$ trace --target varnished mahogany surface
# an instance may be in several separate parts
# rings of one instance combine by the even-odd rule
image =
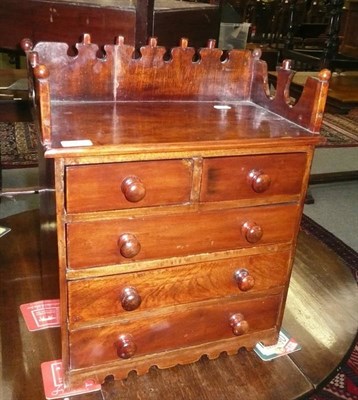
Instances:
[[[232,259],[199,263],[195,266],[189,265],[179,266],[174,270],[166,268],[135,272],[121,274],[117,276],[108,276],[95,278],[90,281],[86,280],[69,281],[68,290],[69,300],[71,307],[69,314],[69,320],[71,328],[75,329],[82,326],[91,321],[112,318],[126,313],[125,303],[118,301],[119,296],[122,300],[122,293],[128,286],[128,281],[130,278],[132,288],[141,296],[140,309],[145,310],[155,309],[161,306],[174,306],[195,301],[200,301],[224,297],[235,296],[239,290],[245,291],[246,287],[239,287],[239,281],[232,278],[238,270],[238,265],[243,264],[249,269],[255,277],[255,281],[250,293],[254,294],[263,290],[268,287],[272,290],[272,293],[285,284],[288,272],[287,263],[290,254],[286,251],[268,255],[258,255]],[[139,306],[131,308],[132,316],[137,315]],[[196,282],[201,282],[194,292],[192,288]],[[253,297],[249,294],[247,298]],[[210,275],[210,280],[206,279]]]
[[[116,323],[99,325],[87,328],[85,327],[71,332],[69,342],[71,349],[70,361],[75,375],[77,369],[89,367],[94,367],[100,370],[107,369],[110,376],[112,366],[104,364],[112,362],[117,363],[115,368],[119,371],[118,375],[127,369],[132,370],[140,362],[143,356],[150,356],[155,366],[155,355],[164,352],[173,353],[173,349],[193,348],[211,342],[213,349],[217,342],[226,340],[227,349],[237,346],[237,339],[230,328],[230,317],[240,312],[248,322],[252,337],[247,339],[247,343],[254,345],[258,331],[261,335],[271,331],[278,317],[279,307],[282,300],[282,294],[266,295],[264,300],[260,298],[241,300],[241,301],[226,299],[218,301],[209,301],[198,306],[194,301],[188,304],[166,309],[157,313],[153,310],[136,318],[134,315],[124,321],[120,320]],[[119,338],[126,335],[131,336],[135,348],[130,357],[123,357],[113,350],[114,345]],[[119,357],[124,360],[118,365]],[[172,365],[177,364],[173,360]]]
[[[181,160],[169,160],[115,163],[92,165],[70,166],[66,168],[66,209],[68,213],[90,212],[110,210],[184,204],[189,202],[193,196],[191,182],[194,173],[195,163],[193,159],[188,158]],[[299,198],[302,184],[306,157],[305,153],[289,153],[285,154],[225,157],[216,157],[204,160],[201,187],[199,199],[202,204],[220,201],[239,201],[243,202],[258,201],[268,203],[285,202]],[[165,176],[158,174],[165,167]],[[281,173],[284,168],[285,174]]]
[[[136,218],[132,215],[125,218],[100,219],[91,221],[80,221],[67,224],[67,265],[69,269],[77,269],[127,263],[133,261],[153,260],[174,257],[179,257],[253,247],[261,247],[264,252],[265,246],[293,242],[299,217],[299,208],[295,203],[282,206],[268,206],[253,208],[239,208],[235,209],[194,212],[188,211],[172,214],[169,210],[165,214],[157,215],[143,215]],[[128,255],[118,250],[118,236],[127,233],[133,234],[140,245],[138,253]],[[240,234],[241,226],[247,221],[254,221],[265,233],[256,243],[244,233]],[[142,268],[147,269],[144,264]]]
[[[116,37],[116,45],[104,45],[105,57],[98,58],[99,47],[91,42],[91,35],[85,34],[81,43],[76,44],[77,56],[69,56],[69,46],[65,43],[40,42],[34,47],[31,39],[24,39],[21,44],[27,55],[30,74],[30,91],[35,91],[34,101],[41,130],[42,142],[46,144],[48,156],[55,156],[61,140],[68,138],[68,131],[75,131],[78,139],[82,137],[83,130],[91,130],[92,126],[97,128],[94,134],[114,138],[97,144],[124,144],[117,139],[125,132],[135,138],[141,154],[148,143],[163,143],[162,131],[165,135],[165,145],[161,150],[166,153],[171,149],[168,144],[178,146],[178,150],[200,145],[208,149],[208,143],[203,142],[203,134],[206,142],[219,140],[223,145],[228,140],[238,140],[231,143],[236,148],[241,139],[250,139],[250,146],[261,144],[253,139],[270,139],[270,147],[277,145],[275,138],[301,136],[297,131],[290,132],[292,123],[310,131],[308,135],[303,134],[305,144],[317,143],[319,139],[313,140],[321,125],[328,87],[330,71],[322,70],[316,78],[308,78],[300,100],[293,106],[288,95],[288,88],[294,72],[288,59],[278,69],[277,89],[275,96],[270,96],[267,78],[267,65],[260,59],[261,51],[232,50],[223,58],[223,51],[215,48],[215,40],[209,40],[207,46],[196,51],[193,47],[188,47],[188,39],[182,38],[179,46],[171,49],[169,59],[166,58],[166,48],[158,45],[157,38],[150,38],[148,45],[141,47],[138,57],[133,46],[127,44],[122,36]],[[259,114],[263,109],[271,111],[269,115],[250,114],[249,118],[256,122],[245,127],[246,114],[252,112],[246,108],[238,109],[231,104],[241,105],[248,103],[259,106]],[[271,132],[270,124],[265,126],[268,119],[275,121],[277,115],[282,117],[283,126],[279,129],[274,125],[275,132]],[[78,115],[85,116],[84,125],[78,125]],[[135,123],[139,115],[146,115],[139,125]],[[166,121],[172,128],[160,129]],[[108,151],[108,149],[94,149],[93,153]],[[73,107],[81,102],[85,109]],[[211,110],[224,111],[221,115]],[[257,123],[263,117],[263,125]],[[210,132],[215,132],[215,136],[210,136]],[[188,120],[188,115],[195,117]]]
[[[303,347],[301,351],[269,362],[263,362],[253,353],[242,350],[236,355],[228,357],[224,353],[219,359],[210,361],[205,357],[193,364],[162,370],[153,367],[148,374],[138,377],[132,373],[126,380],[104,383],[101,392],[73,397],[70,400],[95,400],[140,399],[227,399],[263,400],[294,399],[308,393],[332,374],[350,347],[357,331],[357,316],[358,300],[356,284],[349,270],[334,253],[314,238],[301,233],[299,237],[295,261],[284,319],[284,326],[299,342]],[[25,303],[58,296],[57,268],[54,261],[52,271],[42,272],[39,258],[38,211],[31,211],[3,219],[0,224],[13,228],[11,232],[0,239],[0,269],[2,368],[0,391],[3,399],[22,400],[40,400],[44,398],[39,363],[60,358],[60,337],[58,328],[28,333],[18,307]]]
[[[66,385],[74,387],[89,378],[101,383],[109,374],[121,381],[134,369],[139,375],[146,374],[153,365],[164,368],[196,362],[204,355],[214,360],[223,352],[233,356],[242,346],[251,349],[259,340],[267,345],[276,343],[282,320],[302,207],[314,145],[321,140],[318,134],[328,87],[329,71],[321,71],[317,79],[309,77],[300,101],[293,106],[286,93],[293,74],[288,60],[278,70],[278,88],[273,98],[268,92],[266,64],[260,60],[261,51],[233,50],[224,55],[213,40],[197,51],[184,39],[168,53],[155,37],[137,53],[120,35],[115,43],[104,47],[105,57],[98,58],[98,45],[92,44],[90,34],[85,34],[82,42],[76,45],[78,56],[68,55],[68,44],[42,42],[34,45],[26,38],[21,43],[28,56],[30,83],[45,156],[54,166],[60,281],[62,326],[62,356]],[[76,312],[76,299],[68,296],[69,283],[109,276],[117,277],[128,273],[128,285],[116,296],[125,313],[116,315],[106,314],[98,303],[94,319],[72,324],[68,323],[68,313]],[[238,269],[221,286],[222,296],[198,299],[195,293],[215,279],[215,273],[209,270],[203,281],[196,276],[191,283],[192,295],[174,304],[164,301],[177,296],[169,278],[184,266],[196,268],[199,263],[228,259],[238,256]],[[255,275],[243,263],[247,256],[271,255],[289,249],[286,267],[279,271],[284,283],[276,287],[274,278],[255,292]],[[169,272],[156,288],[162,295],[158,305],[150,309],[140,306],[148,300],[131,282],[134,272],[163,269]],[[102,192],[102,181],[119,178],[116,171],[125,174],[113,187],[120,201],[106,207],[106,195],[92,199],[91,192]],[[77,194],[82,184],[88,185],[90,201]],[[182,177],[177,181],[178,193],[169,196],[177,170]],[[153,195],[158,184],[158,176],[163,177],[163,186]],[[237,286],[235,294],[224,289],[230,284]],[[239,178],[243,193],[235,188],[238,184],[231,171]],[[84,202],[83,210],[72,206]]]
[[[237,147],[241,140],[243,145],[249,142],[259,145],[263,144],[265,140],[270,139],[270,145],[282,145],[283,141],[288,144],[291,138],[298,139],[302,138],[305,143],[319,140],[318,136],[250,102],[128,102],[106,103],[53,103],[51,108],[52,140],[51,148],[47,152],[48,156],[58,153],[76,153],[76,148],[63,149],[60,141],[69,140],[90,139],[94,146],[102,147],[115,145],[120,147],[121,153],[140,146],[143,151],[164,149],[173,144],[183,149],[197,147],[208,148],[209,142],[220,141],[220,145],[227,143],[228,147]],[[81,154],[99,151],[93,147],[81,148]],[[106,151],[115,153],[117,149],[113,147]],[[223,110],[215,107],[221,106],[230,107]]]
[[[76,166],[69,166],[66,171],[66,208],[69,213],[85,212],[154,206],[162,206],[168,204],[174,205],[189,202],[191,191],[191,182],[193,171],[193,163],[189,160],[167,160],[163,161],[154,161],[131,163],[117,163]],[[165,176],[157,173],[165,168]]]
[[[329,71],[321,71],[317,79],[308,79],[301,100],[293,107],[287,95],[287,87],[293,74],[288,60],[278,70],[278,90],[273,98],[268,93],[266,64],[260,60],[261,51],[231,51],[224,56],[213,40],[197,51],[184,39],[168,53],[155,37],[137,53],[120,35],[115,43],[104,47],[105,57],[98,58],[98,46],[92,43],[90,34],[85,34],[81,43],[76,44],[77,56],[68,55],[68,44],[41,42],[35,45],[28,39],[21,41],[27,56],[34,103],[46,159],[54,158],[62,324],[62,355],[66,385],[73,387],[90,378],[102,383],[108,375],[124,380],[132,369],[140,375],[147,373],[153,365],[163,368],[196,362],[204,355],[216,360],[223,351],[233,356],[241,346],[250,349],[260,340],[268,345],[276,342],[282,319],[299,223],[314,145],[321,140],[318,133],[328,87]],[[242,264],[246,259],[238,259],[238,270],[223,283],[221,296],[196,300],[196,292],[216,278],[213,270],[201,281],[198,276],[191,282],[192,294],[173,305],[165,299],[177,296],[169,277],[183,266],[197,268],[197,263],[263,254],[268,256],[289,249],[289,255],[281,272],[284,284],[275,287],[273,279],[255,293],[255,275]],[[117,277],[128,272],[128,284],[116,298],[126,312],[118,315],[106,314],[98,303],[94,319],[69,325],[67,315],[76,312],[76,299],[67,295],[71,281],[109,276]],[[157,307],[146,309],[139,306],[149,300],[131,282],[134,272],[166,268],[169,272],[155,290],[163,293]],[[116,177],[120,170],[124,175],[113,188],[120,201],[107,206],[105,191],[93,201],[91,192],[102,193],[102,181],[109,182],[108,176]],[[177,170],[179,175],[177,197],[169,195]],[[88,185],[90,201],[77,194],[82,184]],[[231,282],[237,286],[235,295],[224,290]],[[163,177],[163,184],[155,195],[150,195],[158,185],[158,176]],[[230,172],[241,178],[242,193],[234,188],[239,184]],[[89,144],[76,145],[81,138]],[[85,208],[76,208],[82,202]]]

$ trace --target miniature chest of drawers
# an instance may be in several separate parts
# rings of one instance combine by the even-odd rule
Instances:
[[[87,34],[78,46],[75,58],[67,55],[68,46],[62,43],[39,43],[33,48],[29,41],[22,42],[28,57],[33,100],[43,147],[44,182],[55,191],[43,190],[42,213],[44,220],[51,217],[51,204],[57,204],[52,213],[56,220],[61,306],[62,357],[67,385],[75,386],[90,378],[102,382],[108,374],[122,380],[132,369],[143,375],[153,365],[163,368],[197,361],[203,354],[215,359],[222,351],[233,355],[241,346],[251,350],[258,341],[271,345],[276,342],[281,325],[303,204],[314,147],[321,139],[318,135],[327,92],[329,71],[322,71],[318,78],[309,78],[298,104],[290,104],[288,86],[293,73],[287,61],[278,70],[278,82],[274,98],[268,94],[266,68],[259,51],[232,50],[226,59],[212,41],[197,53],[183,38],[179,47],[172,49],[170,55],[152,38],[136,58],[133,47],[125,45],[121,37],[112,45],[105,46],[105,58],[97,58],[97,47]],[[48,203],[54,191],[56,200]]]

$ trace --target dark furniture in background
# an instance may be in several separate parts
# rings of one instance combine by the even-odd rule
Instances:
[[[329,23],[325,40],[321,48],[300,47],[295,45],[295,33],[296,27],[295,22],[297,15],[296,0],[290,0],[290,16],[287,34],[285,38],[284,47],[282,53],[282,57],[291,59],[296,61],[296,65],[301,69],[312,70],[318,70],[324,68],[328,68],[331,70],[358,70],[358,60],[352,50],[353,45],[343,44],[343,49],[349,48],[351,52],[341,51],[340,46],[341,38],[347,36],[343,41],[353,41],[357,42],[353,28],[358,22],[358,12],[352,12],[352,6],[356,11],[356,0],[348,0],[344,9],[344,0],[331,0],[327,6],[327,11],[329,18]],[[341,25],[343,12],[348,13],[345,17],[345,26]]]
[[[0,69],[0,121],[3,122],[32,121],[32,117],[30,108],[30,104],[28,100],[28,89],[24,87],[19,88],[18,82],[27,79],[27,72],[23,69],[14,69],[10,68],[8,69]]]
[[[197,47],[205,46],[208,38],[218,39],[220,20],[220,4],[199,3],[171,0],[139,0],[135,3],[130,0],[57,0],[53,1],[45,0],[0,0],[0,48],[10,51],[20,50],[20,42],[23,38],[28,37],[35,41],[60,41],[73,43],[74,36],[78,41],[84,32],[90,32],[94,40],[100,45],[107,43],[113,43],[115,37],[119,35],[125,36],[126,43],[138,47],[146,44],[148,36],[156,36],[161,38],[160,45],[171,47],[178,45],[181,37],[190,37],[190,45]]]
[[[294,60],[294,69],[319,70],[325,67],[334,70],[358,70],[357,49],[357,40],[354,29],[357,24],[357,0],[331,0],[327,1],[291,0],[204,0],[200,3],[188,1],[170,0],[139,0],[135,3],[129,0],[3,0],[0,3],[0,50],[6,52],[15,59],[17,67],[19,67],[20,41],[26,36],[35,41],[61,41],[72,43],[73,37],[80,38],[84,32],[90,32],[97,44],[113,43],[114,38],[119,35],[125,36],[127,43],[139,47],[147,43],[148,37],[160,37],[160,44],[169,48],[178,45],[180,37],[189,37],[194,48],[205,47],[208,38],[218,39],[223,5],[233,7],[237,14],[237,22],[246,21],[252,23],[248,42],[272,47],[280,51],[280,61],[286,58]]]
[[[298,70],[313,70],[317,71],[323,68],[328,68],[332,70],[358,70],[356,25],[358,12],[357,0],[330,0],[326,1],[322,0],[315,1],[303,0],[253,0],[243,1],[229,0],[242,19],[251,23],[251,34],[248,41],[261,45],[267,45],[280,51],[280,60],[287,59],[294,59],[294,68]],[[239,5],[245,4],[244,11]]]
[[[357,33],[358,15],[358,0],[350,0],[347,5],[346,20],[344,29],[343,34],[343,38],[340,50],[342,54],[346,55],[351,57],[358,58],[358,37]]]

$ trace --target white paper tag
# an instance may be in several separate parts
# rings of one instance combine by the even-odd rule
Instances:
[[[261,343],[257,344],[254,349],[255,353],[264,361],[268,361],[281,356],[289,354],[296,351],[301,350],[301,347],[294,338],[289,335],[282,327],[279,333],[279,338],[278,342],[274,345],[269,346],[265,346]]]
[[[214,105],[214,108],[220,110],[227,110],[231,109],[231,106],[227,105]]]
[[[92,146],[93,144],[92,140],[84,139],[82,140],[69,140],[61,141],[61,146],[64,147],[77,147],[88,146]]]

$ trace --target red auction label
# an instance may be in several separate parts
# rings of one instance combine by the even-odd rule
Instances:
[[[72,390],[64,388],[63,377],[62,360],[53,360],[55,361],[45,362],[41,364],[41,368],[43,381],[43,385],[46,399],[55,399],[67,397],[101,390],[101,385],[96,383],[92,380],[87,380],[82,386]]]
[[[27,327],[29,331],[33,331],[56,327],[60,327],[60,316],[59,299],[53,299],[49,300],[44,300],[31,303],[24,304],[20,306],[20,309],[24,318]]]

